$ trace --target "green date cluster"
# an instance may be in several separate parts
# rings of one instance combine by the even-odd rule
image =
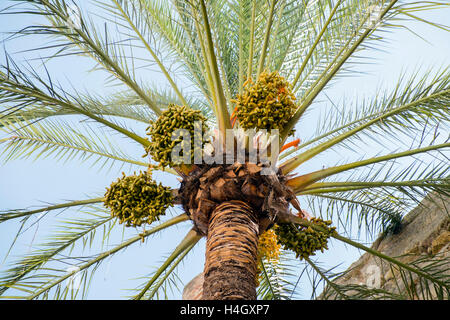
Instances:
[[[270,130],[275,129],[282,130],[294,114],[297,108],[295,101],[295,97],[291,90],[290,85],[287,81],[276,72],[269,73],[263,72],[255,83],[248,81],[241,96],[238,94],[236,99],[232,100],[236,105],[235,113],[241,127],[245,129],[249,129],[253,128]]]
[[[274,226],[275,233],[277,234],[279,244],[283,245],[284,249],[289,249],[295,252],[297,258],[303,259],[315,254],[316,250],[324,251],[324,249],[328,249],[327,244],[330,237],[335,231],[335,227],[330,227],[332,221],[324,221],[319,218],[312,218],[309,222],[323,229],[324,231],[318,231],[311,227],[297,226],[289,223],[285,224],[278,224]]]
[[[124,223],[128,226],[140,226],[145,223],[149,224],[158,220],[161,215],[164,215],[167,208],[173,205],[173,197],[171,189],[155,182],[148,173],[142,172],[137,175],[126,176],[123,172],[123,177],[112,183],[105,194],[104,205],[110,209],[112,215],[118,218],[120,223]]]
[[[159,167],[174,167],[180,165],[180,161],[176,161],[172,159],[171,154],[173,149],[176,145],[181,143],[181,149],[180,158],[184,157],[183,150],[187,150],[188,146],[185,144],[190,143],[190,153],[189,158],[191,163],[193,163],[194,157],[194,149],[201,147],[194,144],[195,139],[201,142],[200,131],[203,136],[208,130],[206,119],[199,110],[194,110],[188,107],[171,104],[156,121],[152,122],[147,129],[147,133],[150,137],[150,144],[146,150],[152,157],[155,161],[159,162]],[[184,129],[190,132],[190,141],[186,141],[182,136],[178,136],[176,130],[178,129]],[[195,122],[201,122],[201,127],[197,129],[198,134],[195,133]],[[175,134],[176,139],[173,139],[172,134]],[[202,142],[202,149],[204,143]]]

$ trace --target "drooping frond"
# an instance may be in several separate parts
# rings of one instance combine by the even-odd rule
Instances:
[[[420,201],[427,191],[433,190],[444,196],[449,194],[448,171],[448,160],[443,152],[450,146],[447,142],[440,145],[426,147],[355,162],[317,171],[313,173],[291,179],[288,184],[300,194],[304,191],[306,195],[312,196],[310,204],[315,211],[325,213],[331,217],[336,216],[339,220],[339,224],[346,228],[352,224],[353,217],[357,217],[358,225],[358,231],[364,224],[372,236],[378,231],[380,226],[385,229],[391,225],[399,222],[404,214]],[[340,189],[326,188],[320,191],[305,191],[306,188],[334,182],[317,182],[331,176],[339,180],[339,173],[362,167],[366,169],[366,174],[343,176],[347,182],[358,184],[358,179],[361,187],[366,183],[373,183],[371,179],[382,178],[378,186],[374,185],[370,188],[350,187]],[[399,165],[395,163],[395,159],[433,150],[438,150],[442,148],[442,154],[435,155],[428,163],[416,160],[399,170]],[[374,169],[373,164],[385,163],[388,161],[387,165]],[[321,200],[326,200],[323,205]]]
[[[131,90],[115,92],[107,96],[97,96],[86,94],[71,94],[86,110],[97,116],[109,117],[113,119],[131,120],[139,123],[148,124],[156,119],[155,114],[147,108],[146,103],[138,96]],[[70,116],[76,116],[80,114],[72,109],[62,107],[58,105],[44,104],[36,102],[32,104],[21,105],[20,109],[7,107],[13,105],[14,100],[6,102],[4,106],[0,106],[0,111],[2,122],[0,125],[2,127],[7,124],[14,124],[19,121],[24,123],[17,125],[19,126],[26,125],[27,122],[41,121],[41,120],[53,117]],[[169,104],[182,104],[174,94],[170,91],[159,90],[155,88],[144,90],[149,92],[157,105],[162,110],[166,109]],[[213,121],[210,110],[203,100],[192,96],[187,96],[189,106],[193,109],[201,110],[204,115],[211,121]]]
[[[399,219],[400,221],[406,210],[411,207],[410,203],[398,196],[388,195],[377,197],[375,192],[366,192],[328,193],[315,195],[314,197],[308,197],[308,206],[312,212],[320,213],[320,215],[336,222],[336,226],[341,230],[347,234],[352,234],[356,224],[357,232],[366,231],[371,238],[387,228],[393,220]]]

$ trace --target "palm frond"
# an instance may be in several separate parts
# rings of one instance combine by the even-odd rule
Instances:
[[[336,273],[331,270],[325,270],[320,267],[317,262],[314,262],[309,259],[307,261],[311,267],[323,280],[317,282],[316,287],[318,287],[323,281],[324,285],[324,288],[321,293],[319,290],[315,290],[315,299],[324,300],[345,300],[380,299],[401,300],[405,298],[403,294],[396,294],[380,288],[373,288],[363,284],[343,284],[339,283],[339,279],[341,279],[348,274],[351,269],[343,272]]]
[[[331,237],[356,248],[364,251],[388,264],[392,268],[396,268],[400,274],[401,280],[406,288],[410,288],[409,281],[420,281],[418,286],[421,291],[419,296],[422,298],[430,297],[432,295],[431,288],[436,292],[439,298],[449,297],[450,291],[450,277],[447,272],[442,272],[442,266],[448,271],[448,259],[440,257],[436,260],[432,259],[430,263],[425,262],[428,257],[422,257],[412,262],[403,262],[400,257],[392,257],[345,237],[334,232]],[[326,231],[321,228],[309,222],[308,220],[300,218],[294,215],[287,215],[281,219],[286,223],[292,223],[312,228],[319,231]],[[414,295],[418,298],[418,294],[415,290],[410,297]]]
[[[125,120],[131,120],[140,123],[148,124],[156,119],[155,114],[147,108],[146,103],[132,91],[127,90],[113,93],[106,96],[97,96],[86,94],[72,94],[75,100],[87,110],[94,115]],[[14,108],[8,108],[6,103],[0,112],[2,121],[0,127],[7,123],[15,124],[17,120],[32,122],[54,117],[71,116],[79,115],[79,113],[72,109],[62,107],[58,105],[43,104],[38,102],[28,105],[23,105],[20,109]],[[172,91],[162,90],[156,88],[144,89],[150,95],[161,110],[166,109],[168,105],[173,104],[179,105],[182,103]],[[187,94],[188,104],[192,109],[201,110],[207,119],[212,120],[211,110],[203,100]]]
[[[404,2],[400,2],[398,5],[394,6],[394,10],[400,15],[406,17],[403,19],[414,20],[428,24],[436,28],[446,31],[450,31],[450,25],[447,25],[433,22],[420,17],[418,14],[421,12],[425,12],[430,10],[434,10],[445,9],[450,7],[449,3],[445,1],[427,1],[425,2],[410,2],[412,3]]]
[[[347,299],[350,297],[344,293],[339,287],[339,286],[334,283],[330,278],[328,274],[330,270],[323,270],[314,262],[309,258],[305,258],[306,261],[323,280],[329,287],[336,295],[337,296],[342,299]],[[315,292],[315,290],[312,291]]]
[[[72,123],[60,121],[50,120],[32,123],[20,121],[16,121],[16,123],[6,123],[2,119],[0,122],[4,124],[2,129],[7,128],[13,131],[5,132],[11,136],[0,141],[4,146],[0,155],[5,161],[9,161],[20,158],[29,158],[33,155],[35,159],[42,158],[47,158],[51,156],[58,161],[79,160],[86,161],[93,157],[94,162],[93,165],[99,163],[100,168],[104,168],[109,162],[111,166],[117,161],[123,164],[126,163],[143,167],[148,167],[148,163],[137,160],[121,151],[119,146],[113,144],[108,136],[108,133],[100,130],[94,132],[92,128],[77,129]]]
[[[198,242],[202,236],[197,233],[194,229],[191,229],[185,237],[166,260],[154,273],[151,279],[148,281],[146,283],[140,291],[133,299],[137,300],[144,299],[153,299],[155,295],[157,295],[158,291],[173,271],[178,265]]]
[[[419,21],[449,32],[450,27],[420,17],[422,11],[450,6],[447,2],[430,1],[406,3],[396,0],[339,0],[335,1],[299,0],[96,0],[96,14],[91,15],[69,0],[12,0],[17,4],[2,10],[0,14],[32,15],[45,22],[30,25],[12,34],[11,39],[39,35],[54,40],[29,50],[46,54],[45,60],[77,55],[93,58],[93,71],[102,71],[108,75],[107,82],[119,86],[115,93],[105,97],[69,91],[51,78],[45,64],[40,74],[30,65],[20,68],[6,53],[6,63],[0,69],[0,129],[8,135],[0,140],[0,156],[5,160],[52,157],[58,160],[88,160],[103,167],[117,163],[147,167],[147,164],[122,151],[110,139],[111,132],[120,134],[148,148],[149,140],[128,128],[127,123],[150,124],[171,103],[186,105],[201,111],[224,132],[231,127],[229,115],[233,107],[230,100],[243,90],[244,81],[260,74],[263,70],[278,71],[292,83],[299,105],[295,115],[283,129],[281,143],[334,80],[355,71],[351,68],[366,59],[359,54],[384,42],[391,29],[408,27],[402,23],[408,20]],[[439,131],[448,129],[450,97],[450,72],[448,68],[420,77],[418,71],[409,79],[403,76],[391,92],[383,92],[362,103],[327,110],[314,136],[294,150],[284,153],[280,159],[289,157],[279,168],[297,197],[305,195],[314,214],[333,219],[339,230],[351,235],[353,226],[372,237],[379,231],[389,232],[401,225],[403,215],[430,191],[441,196],[450,196],[450,183],[447,151],[450,143]],[[49,205],[42,208],[0,211],[0,223],[22,218],[20,227],[7,256],[27,224],[39,214],[38,221],[48,212],[73,208],[90,209],[75,217],[64,221],[48,240],[13,263],[0,277],[0,297],[6,298],[5,292],[19,292],[20,298],[75,299],[80,293],[85,298],[93,274],[104,260],[155,233],[189,219],[186,214],[179,215],[124,241],[112,249],[91,255],[77,258],[74,253],[78,248],[91,250],[98,230],[103,229],[102,241],[108,238],[116,221],[100,204],[102,197]],[[331,235],[334,239],[369,253],[394,275],[397,291],[339,282],[347,273],[336,273],[309,259],[300,263],[284,251],[279,262],[261,260],[260,299],[289,299],[299,297],[297,287],[306,275],[310,279],[313,298],[411,299],[448,298],[450,293],[449,257],[391,257],[359,243],[336,232]],[[146,278],[134,299],[168,298],[168,290],[178,287],[179,279],[175,270],[201,238],[193,229],[158,268]],[[357,160],[340,159],[339,163],[299,176],[290,175],[301,165],[327,151],[352,150]],[[164,76],[167,89],[156,89],[146,84],[147,74],[139,74],[155,67]],[[384,150],[375,156],[367,155],[360,142],[363,138],[375,141]],[[278,220],[315,228],[308,220],[281,213]],[[80,277],[82,286],[74,291],[64,283],[76,275]],[[90,120],[73,125],[64,118]],[[402,152],[393,151],[400,136]],[[326,286],[323,295],[318,295],[321,284]],[[79,20],[74,24],[73,9]]]
[[[450,146],[450,143],[446,142],[440,144],[430,145],[426,147],[422,147],[406,151],[375,157],[354,162],[336,166],[312,172],[289,180],[288,184],[292,187],[300,189],[308,185],[336,174],[362,167],[405,157],[410,157],[422,153],[427,153],[431,151],[435,151],[444,150]],[[289,165],[280,167],[284,173],[289,173],[291,168]]]
[[[17,36],[36,35],[36,34],[54,37],[61,49],[54,56],[72,54],[79,54],[81,53],[94,59],[100,67],[134,91],[151,109],[156,115],[160,115],[161,111],[150,97],[142,89],[142,87],[135,78],[135,72],[132,65],[130,66],[123,46],[118,45],[112,38],[112,34],[105,26],[103,34],[96,28],[94,22],[84,17],[81,9],[77,7],[79,23],[75,26],[72,21],[73,8],[67,4],[67,0],[24,0],[18,2],[26,4],[26,9],[9,12],[9,14],[31,14],[44,17],[48,20],[48,25],[31,25],[17,32]],[[46,49],[45,45],[44,47],[38,49]]]
[[[331,194],[320,194],[307,198],[308,206],[312,212],[318,215],[334,221],[338,229],[346,234],[353,234],[355,227],[358,234],[362,231],[366,232],[368,237],[374,238],[379,233],[388,229],[393,221],[397,222],[400,221],[408,209],[412,207],[411,201],[407,201],[402,197],[389,194],[383,194],[378,197],[376,192],[356,192],[351,192]]]
[[[10,269],[9,274],[2,279],[2,293],[9,288],[17,289],[29,294],[24,297],[30,299],[43,298],[47,298],[50,290],[55,289],[55,298],[65,298],[70,290],[69,286],[62,287],[63,282],[76,274],[81,274],[87,282],[87,275],[88,269],[92,267],[94,272],[102,261],[133,244],[140,241],[153,234],[181,222],[188,220],[187,215],[183,214],[170,219],[123,242],[112,249],[105,251],[87,259],[87,261],[82,260],[83,263],[79,266],[75,265],[73,271],[67,272],[58,268],[44,268],[40,266],[49,259],[44,259],[46,251],[43,252],[44,256],[38,252],[30,257],[35,259],[25,258],[14,267]],[[51,256],[69,247],[72,243],[88,233],[82,233],[77,236],[72,234],[65,229],[61,234],[62,239],[56,238],[57,251],[50,249]],[[38,273],[29,279],[25,277],[23,270],[33,271],[38,267],[42,273]],[[85,225],[86,221],[84,219],[79,221],[79,225]],[[72,235],[71,239],[66,239],[65,234]],[[63,259],[53,259],[57,262],[61,262]],[[75,220],[69,223],[78,224]],[[112,219],[110,216],[104,219]],[[28,267],[24,270],[23,266]]]
[[[49,212],[55,210],[64,210],[67,208],[80,206],[80,207],[96,203],[104,201],[102,197],[98,197],[100,198],[95,198],[83,200],[79,200],[56,204],[37,209],[32,210],[26,209],[19,209],[3,211],[0,211],[0,223],[13,219],[22,218],[26,218],[33,215],[40,213]]]
[[[313,212],[319,212],[328,218],[337,219],[340,225],[345,228],[347,233],[351,234],[350,228],[355,217],[358,222],[358,232],[363,225],[371,235],[384,231],[394,222],[398,220],[421,201],[429,193],[445,196],[449,196],[450,190],[448,172],[449,168],[445,160],[437,165],[432,162],[424,161],[415,161],[407,166],[400,166],[393,163],[389,166],[380,167],[379,169],[348,176],[346,181],[330,180],[326,182],[319,182],[311,185],[297,195],[308,195],[309,206]]]
[[[208,76],[214,90],[213,98],[215,105],[213,109],[215,113],[220,132],[225,136],[226,130],[231,128],[230,117],[228,110],[225,94],[219,69],[219,65],[216,53],[216,46],[215,46],[212,34],[207,7],[204,0],[199,0],[198,8],[193,7],[193,11],[197,20],[197,16],[200,21],[196,21],[197,26],[203,25],[203,28],[197,28],[198,36],[202,42],[203,47],[202,49]],[[204,33],[205,38],[201,39]]]
[[[409,264],[440,281],[444,285],[439,285],[410,271],[384,260],[376,259],[376,265],[382,274],[388,273],[393,276],[389,280],[393,288],[385,288],[387,284],[379,283],[376,287],[365,284],[357,284],[350,281],[344,281],[354,272],[354,268],[350,268],[344,272],[330,275],[331,280],[325,288],[319,299],[331,300],[329,299],[343,299],[340,295],[336,294],[336,289],[352,299],[368,299],[413,300],[417,299],[426,300],[443,300],[448,299],[450,291],[450,283],[448,274],[447,274],[449,259],[441,253],[434,256],[415,256],[410,254],[397,257],[397,259],[402,259],[409,260]]]
[[[52,109],[69,110],[80,115],[85,116],[123,134],[144,146],[148,146],[148,141],[134,133],[127,130],[99,115],[84,107],[81,101],[74,96],[71,96],[61,88],[57,88],[50,79],[46,82],[36,71],[32,70],[30,76],[18,67],[14,62],[7,58],[8,63],[0,71],[0,105],[10,106],[3,111],[3,116],[10,116],[29,106],[37,107],[42,106],[44,110]]]
[[[180,72],[197,87],[197,90],[201,92],[206,100],[211,101],[212,94],[211,90],[208,86],[205,74],[205,61],[202,60],[201,55],[200,43],[195,28],[190,9],[190,4],[185,1],[173,0],[173,9],[168,1],[146,0],[136,0],[144,8],[147,13],[146,17],[148,25],[152,28],[152,32],[165,44],[165,49],[175,57],[172,59],[184,62],[180,66]]]
[[[157,53],[157,49],[152,43],[152,35],[152,30],[148,23],[148,20],[144,18],[147,14],[143,6],[137,2],[118,0],[111,0],[112,4],[106,4],[99,2],[99,5],[104,8],[108,15],[111,15],[117,19],[113,22],[118,24],[117,20],[121,21],[121,25],[127,29],[126,36],[133,38],[141,43],[150,54],[156,64],[169,83],[176,95],[183,105],[187,105],[187,101],[181,91],[163,62],[164,57]]]
[[[296,284],[293,280],[299,271],[298,270],[298,260],[292,259],[286,251],[282,250],[278,261],[272,261],[265,259],[260,260],[259,265],[261,269],[261,273],[260,282],[257,291],[258,299],[265,300],[289,300],[297,298],[296,290]]]
[[[375,41],[379,41],[383,38],[378,35],[382,30],[390,27],[388,21],[395,19],[399,13],[393,9],[398,0],[380,1],[374,6],[373,1],[348,1],[338,10],[334,12],[333,9],[328,10],[334,13],[333,18],[329,23],[327,18],[323,14],[322,22],[318,25],[329,25],[327,31],[319,32],[318,35],[321,39],[313,55],[307,53],[307,56],[313,57],[318,53],[320,58],[310,59],[313,63],[312,68],[304,68],[303,73],[307,74],[297,87],[304,88],[300,90],[300,105],[296,113],[282,134],[283,138],[292,130],[299,119],[328,84],[338,73],[342,73],[344,64],[348,66],[348,60],[355,55],[355,53],[363,49],[365,44]],[[318,37],[314,35],[311,43],[314,44]],[[312,47],[309,43],[306,48]],[[318,63],[318,69],[314,64]],[[374,12],[374,7],[378,9]]]
[[[35,278],[44,277],[45,274],[37,277],[27,277],[28,274],[39,270],[46,270],[45,265],[52,261],[58,261],[58,255],[65,250],[70,250],[78,241],[83,240],[84,245],[91,243],[96,229],[102,226],[109,224],[110,229],[112,226],[112,221],[113,217],[101,207],[97,207],[96,210],[104,213],[97,213],[89,212],[88,215],[82,218],[66,220],[64,224],[58,231],[54,232],[50,238],[38,249],[28,254],[13,265],[10,269],[6,270],[4,275],[0,280],[1,287],[0,294],[2,294],[9,288],[29,290],[30,287],[35,286]]]

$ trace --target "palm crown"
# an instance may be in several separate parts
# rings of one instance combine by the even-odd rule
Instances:
[[[2,276],[0,294],[6,296],[9,289],[16,290],[25,298],[67,297],[69,290],[63,283],[76,272],[82,272],[84,281],[88,282],[87,272],[118,252],[158,232],[180,223],[193,223],[193,228],[161,266],[139,289],[134,298],[154,299],[167,284],[177,266],[203,236],[207,236],[206,260],[204,274],[204,298],[256,298],[270,299],[288,297],[297,285],[283,278],[293,272],[290,263],[299,257],[328,284],[329,297],[448,297],[450,278],[438,270],[443,263],[440,257],[429,257],[426,266],[387,256],[341,235],[354,225],[370,234],[396,232],[404,212],[430,191],[448,196],[448,161],[444,152],[450,144],[435,133],[448,125],[450,94],[450,74],[448,69],[400,81],[393,89],[366,101],[356,109],[345,107],[328,111],[313,137],[303,142],[292,135],[302,134],[302,121],[330,82],[349,72],[356,54],[383,41],[382,33],[403,17],[418,19],[416,11],[449,6],[440,2],[409,3],[386,1],[194,0],[186,1],[128,0],[103,0],[96,3],[106,26],[102,28],[74,3],[64,0],[15,0],[2,14],[35,14],[46,18],[47,24],[28,26],[11,36],[47,35],[55,41],[38,49],[47,52],[53,50],[48,59],[73,55],[85,55],[95,60],[96,68],[110,73],[110,80],[123,86],[124,90],[106,99],[61,87],[48,75],[17,64],[8,55],[0,73],[0,127],[7,135],[0,141],[4,160],[55,155],[61,160],[80,154],[104,166],[108,161],[132,164],[134,171],[112,183],[104,196],[56,204],[34,210],[8,210],[0,213],[0,222],[16,219],[24,226],[37,214],[77,207],[89,208],[90,216],[69,219],[63,230],[40,248],[16,261]],[[223,164],[181,164],[172,162],[169,155],[175,145],[167,139],[179,127],[193,131],[195,120],[203,120],[209,128],[217,127],[212,144],[215,151],[233,130],[254,128],[280,131],[275,144],[283,147],[269,153],[277,167],[268,175],[261,174],[266,165],[246,161]],[[330,237],[378,256],[399,273],[398,281],[409,287],[411,281],[420,281],[414,292],[408,291],[406,295],[360,286],[345,287],[334,282],[339,276],[322,269],[310,257],[316,250],[325,250]],[[52,266],[65,260],[71,246],[78,243],[88,246],[96,230],[103,228],[106,239],[116,220],[128,226],[147,226],[142,231],[111,249],[82,260],[75,271],[69,273]],[[343,162],[347,157],[337,158],[339,163],[310,172],[296,170],[329,150],[343,150],[359,155],[364,152],[363,139],[389,139],[401,136],[401,150],[394,150],[396,145],[379,143],[380,155]],[[164,92],[148,86],[135,74],[138,64],[157,66],[168,82]],[[142,147],[142,154],[130,156],[109,139],[99,125],[119,134]],[[152,171],[178,175],[181,188],[172,190],[153,180]],[[186,213],[166,219],[164,212],[173,205],[180,205]],[[84,121],[74,128],[60,118],[76,115]],[[146,124],[147,131],[130,130],[124,123]],[[307,200],[311,215],[302,210]],[[233,147],[224,149],[228,155],[236,152]],[[255,141],[244,141],[245,151]],[[431,154],[422,162],[417,155]],[[133,50],[146,53],[137,58]],[[447,31],[447,26],[432,24]],[[401,158],[411,162],[397,162]]]

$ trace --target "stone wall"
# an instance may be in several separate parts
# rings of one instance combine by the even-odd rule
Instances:
[[[182,298],[184,300],[201,300],[203,291],[203,273],[200,273],[189,282],[185,287],[183,291]]]
[[[433,272],[450,275],[450,199],[434,195],[426,198],[414,209],[404,217],[400,231],[394,235],[381,236],[373,243],[372,248],[405,263],[418,261],[418,266],[425,267],[434,263]],[[403,299],[433,299],[437,297],[433,286],[428,286],[431,291],[423,290],[416,275],[406,281],[402,281],[402,275],[397,268],[393,268],[383,260],[370,254],[365,253],[349,267],[345,276],[335,282],[342,285],[364,285],[380,291],[379,297],[383,297],[383,290],[393,292]],[[426,291],[426,296],[420,293]],[[407,288],[404,283],[408,284]],[[321,298],[325,298],[322,294]]]

